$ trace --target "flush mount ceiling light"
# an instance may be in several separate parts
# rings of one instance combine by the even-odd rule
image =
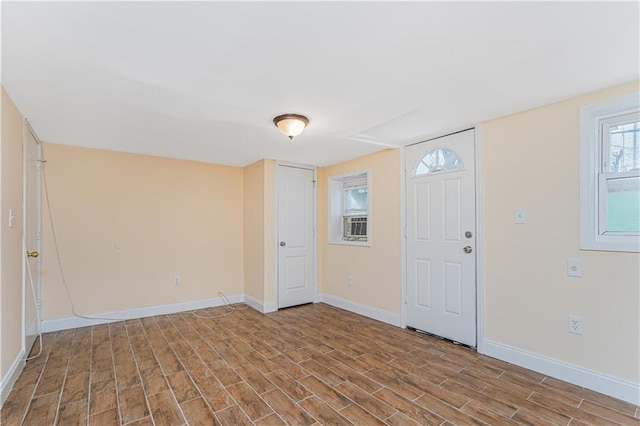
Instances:
[[[302,133],[302,132],[306,127],[309,123],[309,119],[306,116],[298,114],[284,114],[278,116],[273,119],[274,124],[280,131],[282,133],[292,139]]]

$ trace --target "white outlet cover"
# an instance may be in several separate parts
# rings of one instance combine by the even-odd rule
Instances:
[[[583,335],[583,319],[582,317],[574,316],[571,315],[567,317],[567,328],[569,333],[577,334],[579,335]]]
[[[583,265],[582,260],[578,259],[568,259],[567,262],[567,275],[571,277],[582,277],[583,273]]]
[[[527,222],[527,212],[525,208],[518,208],[514,209],[514,223],[519,224],[526,224]]]

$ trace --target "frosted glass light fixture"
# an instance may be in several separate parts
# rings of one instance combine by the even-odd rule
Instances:
[[[272,120],[276,126],[280,131],[280,132],[292,139],[302,133],[302,132],[306,127],[309,123],[309,119],[306,116],[298,114],[285,114],[277,116]]]

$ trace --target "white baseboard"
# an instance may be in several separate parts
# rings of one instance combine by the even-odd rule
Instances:
[[[278,311],[278,309],[277,305],[275,301],[271,301],[273,302],[265,302],[264,304],[262,313],[270,313]]]
[[[485,339],[482,354],[507,362],[592,390],[640,406],[640,384],[635,383],[597,372],[565,362]]]
[[[225,304],[224,300],[219,297],[184,302],[135,308],[127,310],[106,312],[95,314],[85,316],[93,319],[77,317],[69,317],[42,321],[42,329],[44,333],[107,323],[129,319],[176,313],[198,309],[221,306]],[[245,301],[244,294],[226,296],[230,303],[241,303]]]
[[[251,296],[245,294],[244,298],[246,304],[254,309],[259,312],[264,313],[268,313],[277,311],[277,307],[275,302],[264,302],[257,299]]]
[[[4,404],[4,403],[11,391],[20,374],[24,368],[25,364],[25,354],[24,350],[21,350],[12,364],[6,374],[2,379],[0,383],[0,409]]]
[[[393,313],[377,308],[347,300],[342,298],[325,294],[321,294],[318,298],[323,302],[329,305],[333,306],[377,320],[386,323],[399,327],[401,326],[401,315]]]

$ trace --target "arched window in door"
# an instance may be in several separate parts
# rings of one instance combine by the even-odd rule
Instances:
[[[463,168],[462,160],[454,151],[444,148],[436,148],[426,153],[420,160],[414,170],[414,176],[418,176],[446,171],[451,171]]]

